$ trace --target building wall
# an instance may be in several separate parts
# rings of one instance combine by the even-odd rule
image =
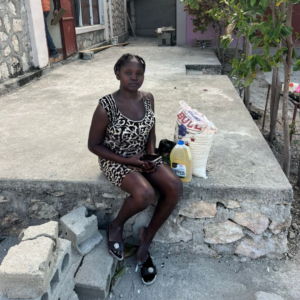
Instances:
[[[156,33],[155,30],[160,27],[173,26],[175,29],[176,25],[176,0],[136,0],[135,3],[136,25],[136,35],[143,36],[156,37]]]
[[[187,14],[186,22],[186,44],[189,45],[193,45],[196,38],[197,39],[212,39],[212,47],[216,46],[215,45],[214,29],[211,27],[207,28],[209,29],[204,33],[202,35],[200,31],[194,33],[193,30],[194,29],[191,18],[193,18]],[[294,32],[296,32],[300,33],[300,4],[296,4],[298,5],[294,5],[293,9],[294,13],[293,12],[292,27],[294,28]],[[235,47],[237,42],[237,38],[235,37],[233,42],[231,43],[230,47]],[[300,45],[300,40],[295,41],[295,46],[299,47]],[[242,41],[240,41],[240,47],[242,47]],[[296,36],[294,33],[294,40]],[[269,13],[271,12],[270,10]]]
[[[15,77],[22,74],[31,68],[32,60],[32,54],[26,9],[23,1],[16,0],[0,1],[0,83],[2,83],[11,77]]]
[[[124,33],[125,32],[125,28],[124,11],[127,8],[125,7],[124,6],[124,1],[122,0],[113,0],[112,2],[113,20],[113,30],[114,36],[118,36]]]
[[[77,41],[78,51],[89,48],[104,41],[105,41],[104,32],[103,28],[102,30],[99,30],[87,33],[79,34],[76,35]]]
[[[211,47],[215,47],[215,33],[214,28],[210,26],[207,31],[203,33],[203,34],[199,31],[195,33],[193,32],[194,26],[193,27],[192,17],[187,14],[186,23],[187,21],[186,28],[187,31],[186,36],[186,44],[189,45],[193,45],[195,41],[195,39],[211,39],[212,41]],[[234,40],[231,44],[230,47],[235,47],[238,40],[234,35]],[[240,47],[242,47],[242,41],[240,41]]]
[[[126,24],[124,23],[128,21],[125,18],[125,13],[127,10],[124,0],[111,0],[112,17],[113,23],[113,36],[115,37],[119,36],[119,43],[124,41],[128,39],[128,33],[126,29]],[[110,21],[109,6],[107,1],[108,28],[108,34],[110,40],[111,38],[111,32]]]
[[[108,24],[104,24],[102,29],[97,29],[97,30],[84,33],[78,33],[76,34],[78,49],[78,51],[85,49],[90,48],[98,44],[105,42],[110,43],[111,38],[110,19],[108,0],[104,0],[105,2],[103,3],[107,18],[104,15],[104,18],[107,23]],[[119,43],[126,41],[128,38],[128,33],[126,29],[125,22],[125,14],[126,8],[124,0],[111,0],[111,5],[113,25],[113,37],[119,36]]]

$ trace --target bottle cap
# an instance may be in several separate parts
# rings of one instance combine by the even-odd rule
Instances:
[[[178,141],[178,145],[184,145],[185,144],[184,141],[180,140]]]

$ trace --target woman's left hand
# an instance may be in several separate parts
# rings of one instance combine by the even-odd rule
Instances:
[[[155,164],[151,162],[144,162],[142,166],[142,169],[146,171],[144,172],[151,173],[149,172],[154,172],[155,170]]]

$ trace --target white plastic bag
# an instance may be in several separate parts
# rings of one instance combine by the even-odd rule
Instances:
[[[192,163],[193,175],[198,177],[207,178],[206,173],[206,166],[209,154],[212,145],[214,134],[218,131],[214,124],[207,119],[204,115],[191,107],[183,101],[180,101],[180,109],[177,116],[174,139],[176,143],[179,140],[183,140],[187,146],[189,146],[191,151],[192,157]]]

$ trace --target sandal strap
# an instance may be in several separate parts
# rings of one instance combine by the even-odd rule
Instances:
[[[112,241],[108,241],[108,246],[110,250],[115,251],[119,251],[123,252],[124,250],[124,244],[122,243],[120,243]]]
[[[157,273],[156,266],[154,265],[151,267],[147,267],[149,268],[143,267],[141,269],[141,276],[143,277],[149,275],[157,275]]]

